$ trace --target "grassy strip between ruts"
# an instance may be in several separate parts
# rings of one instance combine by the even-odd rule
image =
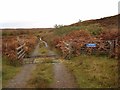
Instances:
[[[48,48],[44,47],[42,47],[39,49],[39,53],[43,55],[47,54],[48,52]]]
[[[108,57],[100,57],[92,56],[80,55],[82,56],[72,58],[71,60],[63,62],[65,63],[65,64],[70,70],[75,77],[80,88],[107,88],[111,87],[114,88],[118,86],[118,73],[117,60],[111,59],[106,58]]]
[[[8,59],[5,57],[3,57],[2,60],[2,87],[5,87],[9,80],[13,78],[15,75],[21,71],[21,66],[15,66],[11,65],[8,63]]]
[[[35,88],[49,88],[50,83],[52,83],[53,79],[53,70],[52,65],[53,67],[52,63],[52,59],[51,61],[50,58],[48,62],[48,58],[45,63],[45,61],[46,60],[43,61],[44,63],[38,64],[37,64],[36,68],[33,72],[30,79],[28,81],[28,87]]]

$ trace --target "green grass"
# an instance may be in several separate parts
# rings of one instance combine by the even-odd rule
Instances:
[[[52,67],[52,63],[49,63],[48,64],[48,59],[46,63],[38,64],[37,64],[36,68],[32,74],[32,76],[30,80],[29,78],[28,85],[29,87],[40,88],[49,88],[49,85],[52,83],[53,79],[53,73],[52,69],[53,71]],[[51,61],[52,62],[52,60],[49,60],[49,62]],[[45,63],[45,60],[44,61]]]
[[[45,45],[42,41],[39,45],[39,53],[44,55],[45,53],[46,55],[49,51],[47,47],[45,47]]]
[[[40,47],[42,48],[39,48],[39,53],[44,55],[45,54],[49,53],[48,52],[48,48],[44,47]]]
[[[98,24],[91,24],[87,25],[73,26],[64,27],[56,28],[55,31],[55,35],[59,35],[60,36],[65,35],[74,30],[86,30],[92,34],[93,35],[99,35],[103,28]]]
[[[12,79],[19,71],[20,73],[21,67],[22,66],[14,66],[9,64],[7,58],[3,57],[2,60],[2,80],[3,88],[7,83],[10,79]]]
[[[65,65],[70,69],[75,77],[79,86],[79,87],[84,88],[104,88],[113,87],[111,88],[117,87],[118,83],[117,84],[118,78],[118,73],[117,60],[111,59],[106,58],[108,57],[103,57],[89,56],[83,55],[81,56],[72,58],[71,60],[67,61],[65,61]]]

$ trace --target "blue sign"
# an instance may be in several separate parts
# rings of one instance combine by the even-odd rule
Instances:
[[[85,47],[96,47],[96,44],[90,43],[85,45],[87,46]]]

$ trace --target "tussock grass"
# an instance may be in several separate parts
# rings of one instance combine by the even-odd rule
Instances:
[[[83,55],[81,56],[72,58],[70,61],[66,61],[64,62],[66,66],[71,70],[74,75],[78,83],[79,87],[84,88],[104,88],[113,87],[111,88],[117,87],[118,83],[118,73],[117,60],[111,59],[106,58],[108,57],[103,57],[89,56]]]
[[[37,64],[35,71],[32,73],[32,77],[31,78],[28,82],[28,86],[30,87],[39,88],[48,88],[50,84],[53,80],[53,76],[52,65],[51,63],[44,63],[40,64]]]

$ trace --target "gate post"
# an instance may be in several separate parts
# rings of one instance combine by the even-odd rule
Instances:
[[[118,59],[119,58],[119,54],[118,56],[119,52],[119,48],[118,39],[117,37],[115,40],[115,59]]]

